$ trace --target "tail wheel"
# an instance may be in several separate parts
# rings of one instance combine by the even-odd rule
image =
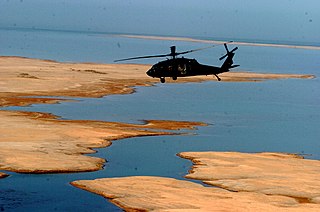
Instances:
[[[216,74],[213,75],[217,78],[218,81],[221,81],[221,78]]]

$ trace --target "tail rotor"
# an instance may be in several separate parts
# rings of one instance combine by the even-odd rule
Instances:
[[[226,54],[219,58],[219,60],[224,60],[222,59],[226,58],[221,67],[222,72],[221,73],[230,71],[230,69],[238,67],[240,65],[233,65],[233,58],[235,54],[234,52],[239,48],[237,47],[233,48],[230,52],[225,42],[224,46],[227,52]]]
[[[227,52],[224,56],[220,57],[219,60],[223,60],[225,57],[230,56],[232,55],[230,54],[234,54],[234,50],[235,51],[239,48],[237,47],[236,47],[230,51],[229,50],[225,42],[224,45],[224,46]]]

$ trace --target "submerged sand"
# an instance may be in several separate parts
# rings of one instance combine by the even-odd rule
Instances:
[[[318,180],[320,176],[320,161],[302,159],[302,158],[295,155],[276,153],[260,153],[254,154],[230,152],[186,152],[178,154],[179,156],[192,160],[194,165],[191,171],[186,177],[192,179],[200,180],[207,184],[216,186],[214,187],[205,187],[200,184],[183,180],[178,180],[170,178],[159,177],[143,176],[116,178],[111,178],[92,180],[83,180],[72,182],[72,185],[106,197],[113,203],[126,210],[157,211],[320,211],[320,184]]]

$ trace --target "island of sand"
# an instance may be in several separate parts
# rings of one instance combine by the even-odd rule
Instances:
[[[92,171],[98,170],[102,168],[106,160],[99,158],[84,155],[95,151],[91,148],[105,147],[111,144],[111,140],[137,136],[146,136],[163,135],[179,133],[179,129],[190,129],[196,126],[204,126],[204,123],[168,120],[146,120],[145,124],[137,125],[122,123],[81,120],[62,120],[51,114],[17,111],[0,111],[1,120],[0,125],[0,170],[6,170],[24,173],[46,173]],[[39,103],[53,104],[62,101],[69,101],[58,97],[99,97],[114,94],[122,94],[134,92],[134,86],[151,86],[159,80],[146,77],[145,72],[151,65],[121,64],[68,63],[62,63],[54,61],[15,57],[0,57],[0,107],[15,106],[21,106]],[[300,78],[314,78],[310,75],[286,75],[232,72],[221,74],[222,81],[259,81],[269,79]],[[215,80],[215,78],[206,76],[187,78],[180,78],[175,82],[199,82],[207,80]],[[172,182],[171,186],[175,187],[178,181],[171,179],[163,179],[165,184]],[[182,184],[187,184],[193,187],[203,187],[203,186],[185,181],[181,181]],[[137,177],[138,181],[144,182],[147,187],[152,188],[152,184],[147,184],[147,177],[142,181]],[[116,201],[117,194],[108,194],[107,198],[112,198]],[[179,205],[181,204],[168,201],[167,205]],[[130,185],[131,178],[127,178],[123,181]],[[82,188],[86,186],[79,183],[73,183]],[[6,174],[1,173],[0,177],[6,177]],[[234,197],[228,195],[226,200]],[[151,181],[158,182],[154,177]],[[43,98],[38,96],[45,96],[49,98]],[[104,193],[100,188],[99,193]],[[124,204],[119,201],[118,205]],[[199,191],[195,188],[194,192]],[[129,206],[134,208],[137,206]]]

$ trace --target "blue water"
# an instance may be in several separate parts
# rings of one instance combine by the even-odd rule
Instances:
[[[271,151],[304,154],[307,158],[320,159],[320,112],[320,80],[316,79],[307,79],[274,80],[258,83],[234,83],[210,81],[202,83],[170,84],[157,84],[151,87],[137,87],[135,93],[128,95],[116,95],[99,98],[78,98],[76,102],[65,102],[54,105],[34,105],[30,107],[11,107],[6,109],[49,112],[60,116],[64,119],[80,119],[114,121],[140,124],[143,119],[202,121],[210,125],[194,130],[183,130],[189,135],[130,138],[113,142],[113,146],[98,151],[94,156],[105,158],[108,162],[104,170],[88,173],[39,175],[10,173],[10,177],[0,180],[0,206],[7,210],[22,211],[27,210],[50,211],[57,210],[100,211],[105,210],[112,211],[118,209],[99,196],[72,187],[69,183],[74,180],[139,175],[150,175],[171,177],[182,179],[190,167],[192,162],[177,157],[176,153],[183,151],[229,151],[252,152]],[[0,55],[14,55],[62,61],[111,63],[115,59],[157,53],[167,53],[170,45],[176,44],[181,51],[206,46],[198,43],[146,40],[123,38],[104,34],[23,30],[0,30],[0,38],[1,44]],[[241,46],[235,57],[235,62],[241,65],[240,70],[273,73],[294,73],[319,75],[320,66],[319,51],[312,50]],[[225,52],[222,47],[189,55],[206,64],[219,64],[218,57]],[[136,63],[152,63],[158,60],[143,60]]]

